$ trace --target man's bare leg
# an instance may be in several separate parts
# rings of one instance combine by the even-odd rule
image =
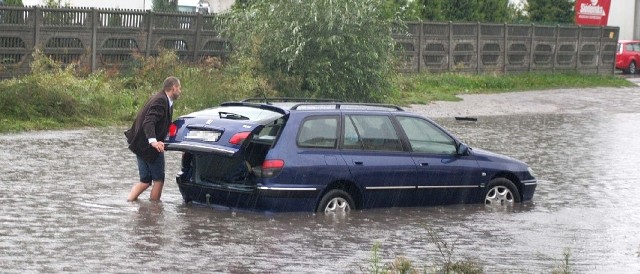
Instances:
[[[146,190],[149,186],[149,184],[141,182],[139,182],[133,186],[128,196],[127,201],[129,201],[129,202],[137,200],[139,195]]]
[[[150,200],[155,201],[159,201],[162,193],[163,187],[163,181],[153,181],[153,184],[150,196]]]

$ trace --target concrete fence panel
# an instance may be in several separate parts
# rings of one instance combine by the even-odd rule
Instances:
[[[161,13],[139,10],[67,8],[21,7],[1,6],[0,11],[0,78],[9,78],[29,72],[34,50],[39,49],[54,60],[67,64],[75,64],[88,73],[101,69],[122,69],[135,65],[136,56],[157,56],[162,49],[174,50],[182,61],[199,62],[214,57],[226,59],[234,48],[229,41],[220,36],[221,26],[215,15],[204,15],[196,13]],[[431,72],[492,73],[505,73],[573,71],[595,74],[614,74],[615,52],[619,34],[619,27],[584,27],[568,25],[536,25],[430,22],[407,22],[407,28],[395,29],[392,34],[396,42],[395,50],[399,57],[398,70],[407,73]]]

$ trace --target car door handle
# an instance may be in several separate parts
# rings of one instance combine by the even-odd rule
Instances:
[[[363,165],[363,162],[361,161],[354,161],[352,162],[356,165]]]
[[[420,166],[427,166],[430,164],[426,163],[420,163]]]

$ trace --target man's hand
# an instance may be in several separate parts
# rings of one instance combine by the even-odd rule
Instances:
[[[161,153],[165,151],[164,143],[160,141],[156,141],[158,142],[152,142],[151,145],[153,147],[159,152],[161,152]]]

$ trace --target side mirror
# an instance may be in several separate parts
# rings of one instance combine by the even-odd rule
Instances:
[[[460,143],[457,148],[457,152],[456,150],[457,155],[459,155],[464,156],[469,155],[469,152],[471,148],[465,144],[464,143]]]

